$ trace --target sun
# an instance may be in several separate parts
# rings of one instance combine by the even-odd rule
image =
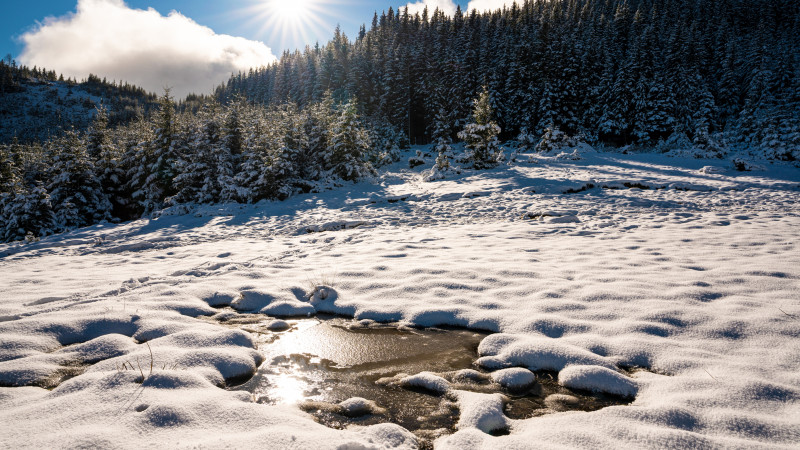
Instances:
[[[281,50],[302,49],[301,42],[307,45],[313,45],[314,37],[327,34],[332,28],[330,18],[336,15],[336,5],[344,0],[251,0],[251,5],[239,10],[239,15],[246,17],[245,25],[258,27],[258,35],[267,35],[271,41],[280,41]]]
[[[275,15],[280,21],[287,22],[292,22],[292,21],[300,23],[307,19],[312,10],[312,0],[267,0],[267,6],[271,13]]]

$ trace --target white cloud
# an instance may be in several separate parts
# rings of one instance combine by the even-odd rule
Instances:
[[[267,64],[275,60],[275,56],[265,44],[238,37],[216,34],[212,29],[198,24],[191,19],[173,11],[167,17],[152,9],[145,10],[131,9],[121,0],[78,0],[76,12],[60,18],[49,18],[35,29],[23,35],[24,50],[18,59],[25,65],[44,67],[80,79],[91,73],[113,80],[123,80],[140,86],[150,91],[160,92],[164,87],[171,87],[174,95],[180,98],[191,92],[208,94],[213,87],[227,80],[231,73]]]
[[[447,15],[453,15],[456,10],[456,5],[453,0],[423,0],[415,3],[409,3],[407,6],[410,14],[412,15],[417,13],[422,14],[423,10],[427,6],[430,16],[437,8]]]
[[[483,12],[491,12],[495,11],[504,7],[511,8],[515,1],[513,0],[471,0],[468,5],[467,9],[470,10],[474,9]],[[516,3],[521,6],[524,0],[517,0]]]

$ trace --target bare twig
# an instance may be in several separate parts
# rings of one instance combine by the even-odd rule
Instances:
[[[711,374],[708,370],[704,368],[703,370],[713,379],[718,382],[719,380]]]
[[[152,375],[154,360],[154,359],[151,347],[150,347],[148,342],[146,342],[146,344],[149,350],[150,354],[150,369],[148,377]]]
[[[779,307],[777,308],[784,314],[789,317],[793,319],[797,319],[797,317],[793,315],[788,313],[781,308]]]
[[[141,377],[141,378],[142,383],[145,379],[141,365],[139,360],[137,357],[137,365],[140,371]]]

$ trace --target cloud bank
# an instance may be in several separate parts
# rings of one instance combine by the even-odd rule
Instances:
[[[483,12],[492,12],[505,7],[511,8],[515,2],[514,0],[471,0],[468,5],[468,10],[474,9]],[[517,0],[516,3],[522,6],[523,0]]]
[[[456,5],[453,0],[425,0],[414,3],[410,3],[407,5],[409,12],[411,15],[419,13],[420,15],[424,10],[427,6],[430,16],[437,8],[445,14],[452,16],[456,10]]]
[[[152,9],[145,10],[131,9],[121,0],[78,0],[76,12],[60,18],[49,18],[35,29],[23,35],[24,50],[18,58],[23,64],[48,68],[79,79],[87,77],[89,73],[115,80],[123,80],[140,86],[150,91],[160,92],[164,87],[171,87],[175,97],[182,97],[189,93],[209,93],[213,87],[227,80],[231,73],[267,64],[277,59],[264,43],[226,35],[216,34],[212,29],[198,24],[191,19],[173,11],[167,17]]]

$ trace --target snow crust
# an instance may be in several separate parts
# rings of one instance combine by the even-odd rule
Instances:
[[[574,389],[605,393],[626,397],[635,397],[638,390],[637,384],[632,380],[618,372],[603,367],[582,365],[571,365],[562,370],[558,376],[558,382],[563,386]]]
[[[406,387],[419,387],[434,392],[442,394],[448,391],[450,387],[450,383],[445,379],[437,375],[430,372],[422,372],[418,374],[405,377],[400,380],[399,385]]]
[[[520,368],[510,368],[496,371],[491,374],[494,381],[504,387],[512,389],[521,389],[533,385],[536,381],[534,373],[526,369]]]
[[[509,426],[509,421],[503,413],[504,397],[500,394],[491,394],[477,393],[466,391],[454,391],[454,395],[457,397],[460,413],[457,428],[460,430],[475,428],[486,433],[505,429]]]
[[[252,335],[211,319],[224,306],[255,313],[271,307],[276,315],[302,315],[323,311],[349,315],[366,323],[395,321],[407,325],[454,325],[495,332],[480,343],[480,364],[492,372],[514,368],[558,371],[565,385],[586,377],[596,389],[610,390],[616,385],[600,375],[638,366],[629,380],[637,389],[633,403],[589,412],[557,413],[508,423],[510,435],[493,436],[481,431],[499,425],[504,417],[496,399],[458,394],[464,427],[435,441],[438,448],[560,448],[685,447],[794,448],[800,432],[800,254],[796,237],[800,224],[800,174],[796,168],[773,165],[749,172],[700,170],[719,161],[586,152],[579,161],[539,155],[537,164],[507,165],[481,172],[469,171],[430,183],[420,178],[432,161],[411,171],[399,164],[371,183],[347,185],[333,191],[253,205],[199,205],[189,212],[116,225],[103,224],[31,243],[0,246],[0,448],[137,447],[414,448],[415,436],[391,424],[337,431],[318,424],[294,405],[264,406],[243,393],[221,388],[247,378],[263,362]],[[310,233],[297,231],[321,224],[357,222],[359,227],[333,226]],[[570,399],[547,398],[549,412]]]

